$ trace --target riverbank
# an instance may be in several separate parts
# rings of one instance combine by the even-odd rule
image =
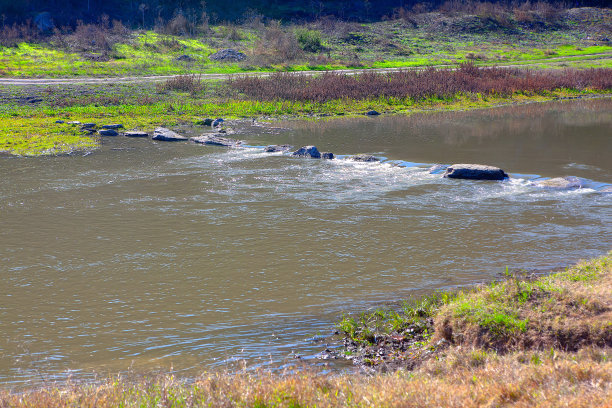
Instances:
[[[312,78],[280,74],[267,78],[238,78],[205,82],[196,76],[184,76],[158,83],[106,84],[101,85],[7,86],[0,88],[0,152],[24,156],[53,155],[94,149],[102,143],[99,135],[57,121],[105,124],[120,123],[126,128],[151,132],[155,127],[200,126],[204,118],[272,120],[294,118],[314,118],[363,115],[372,111],[384,114],[408,114],[424,112],[468,110],[571,98],[610,97],[609,69],[580,71],[564,70],[551,72],[477,68],[473,65],[465,65],[456,71],[428,70],[423,72],[371,73],[354,76],[327,74]]]
[[[422,350],[439,350],[410,369],[366,376],[352,374],[330,375],[307,369],[291,373],[247,372],[235,374],[205,373],[188,381],[168,375],[119,377],[96,383],[50,385],[23,392],[0,391],[0,405],[17,407],[36,406],[159,406],[176,407],[209,406],[303,407],[374,406],[404,407],[439,406],[565,406],[582,407],[605,406],[612,400],[612,365],[610,348],[612,344],[612,253],[575,266],[565,271],[536,279],[520,279],[512,277],[502,282],[475,288],[466,292],[426,299],[417,307],[409,307],[395,313],[410,324],[401,330],[373,331],[375,337],[405,335],[416,319],[431,319],[433,331],[422,342]],[[370,339],[364,326],[350,335],[360,341]],[[380,312],[363,316],[374,316],[379,328],[391,323],[392,319],[380,319]],[[437,347],[442,339],[449,344]]]

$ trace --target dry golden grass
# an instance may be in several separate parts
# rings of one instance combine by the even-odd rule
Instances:
[[[374,375],[324,374],[307,369],[286,375],[263,372],[230,374],[208,373],[190,381],[181,381],[169,375],[133,378],[120,377],[95,384],[61,384],[23,392],[0,391],[0,407],[321,407],[612,407],[612,349],[606,336],[612,325],[610,313],[612,293],[612,253],[577,266],[565,272],[530,281],[511,280],[459,296],[441,308],[437,325],[443,331],[445,323],[456,333],[462,330],[463,339],[480,334],[487,340],[461,341],[458,336],[453,337],[454,344],[425,361],[416,370]],[[503,335],[501,354],[491,349],[473,346],[500,340],[499,333]],[[578,344],[565,344],[567,351],[560,350],[559,333],[569,334]],[[512,317],[506,327],[502,317],[499,321],[489,319],[489,312]],[[480,309],[469,309],[478,315],[472,319],[458,312],[475,305]],[[540,333],[545,339],[536,343],[534,337]],[[496,336],[490,329],[501,325]],[[518,340],[508,340],[513,334]],[[524,327],[518,322],[527,321]]]

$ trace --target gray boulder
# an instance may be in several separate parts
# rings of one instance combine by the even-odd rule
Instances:
[[[223,49],[213,54],[208,57],[212,60],[219,61],[240,61],[245,60],[247,56],[243,53],[232,49]]]
[[[492,166],[475,164],[453,164],[446,169],[443,177],[448,178],[466,179],[485,180],[502,180],[509,177],[501,168]]]
[[[271,145],[267,146],[264,148],[264,152],[269,153],[280,152],[284,152],[289,151],[293,149],[293,145],[284,144],[282,145]]]
[[[535,183],[537,186],[549,189],[559,190],[563,190],[578,189],[582,187],[582,183],[579,178],[571,176],[566,177],[552,178],[547,180],[537,181]]]
[[[222,137],[218,135],[201,135],[203,136],[191,137],[189,140],[195,143],[207,145],[221,146],[226,147],[236,147],[241,145],[243,141],[240,141],[233,139]]]
[[[125,127],[121,124],[110,124],[108,125],[103,125],[102,128],[105,129],[119,129]],[[95,127],[95,124],[94,125]]]
[[[333,153],[329,152],[322,152],[321,154],[321,158],[324,159],[329,160],[333,160],[335,156],[334,155]]]
[[[132,131],[127,131],[123,134],[127,137],[147,137],[149,136],[147,132],[135,130],[130,130]]]
[[[292,156],[305,157],[315,158],[317,159],[321,158],[321,154],[315,146],[305,146],[292,153]]]
[[[154,134],[152,138],[153,140],[166,141],[184,141],[188,140],[188,138],[178,134],[175,132],[163,127],[159,127],[154,130]]]
[[[380,159],[374,156],[365,154],[360,154],[352,156],[348,159],[355,161],[362,162],[376,162],[380,161]]]
[[[118,134],[118,132],[112,129],[102,129],[97,132],[102,136],[117,136]]]
[[[216,127],[222,126],[224,122],[224,119],[220,118],[218,118],[213,121],[212,121],[211,125],[213,128]]]
[[[66,123],[69,123],[67,124],[74,125],[79,125],[82,123],[79,121],[70,121]]]

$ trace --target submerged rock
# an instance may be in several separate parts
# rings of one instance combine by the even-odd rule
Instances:
[[[154,134],[152,138],[153,140],[164,141],[184,141],[188,140],[188,138],[166,128],[159,127],[154,130]]]
[[[216,135],[200,135],[202,136],[193,137],[189,139],[191,141],[195,143],[207,145],[221,146],[226,147],[236,147],[242,144],[242,141],[237,140],[223,137]]]
[[[149,136],[147,132],[135,130],[131,130],[133,131],[127,131],[123,134],[127,137],[147,137]]]
[[[103,125],[102,128],[105,129],[115,129],[113,130],[119,129],[125,127],[121,124],[110,124],[108,125]]]
[[[117,136],[118,134],[118,132],[112,129],[102,129],[97,132],[102,136]]]
[[[446,169],[443,177],[448,178],[466,179],[485,180],[502,180],[509,177],[501,168],[492,166],[475,164],[453,164]]]
[[[612,185],[610,185],[605,187],[604,187],[598,190],[597,191],[601,193],[612,194]]]
[[[282,145],[271,145],[267,146],[264,148],[264,152],[270,153],[279,152],[285,152],[289,151],[293,149],[293,145],[284,144]]]
[[[579,178],[571,176],[566,177],[562,177],[549,179],[548,180],[536,181],[535,183],[537,186],[549,189],[561,190],[578,189],[582,187],[582,183]]]
[[[322,157],[316,146],[305,146],[292,153],[293,156],[306,157],[314,158],[318,159]]]
[[[355,161],[362,162],[376,162],[380,161],[380,159],[374,156],[366,154],[358,154],[356,155],[352,156],[348,159]]]
[[[335,156],[334,155],[333,153],[329,152],[322,152],[321,154],[321,158],[324,159],[329,160],[333,160]]]
[[[434,165],[428,169],[429,174],[438,174],[444,172],[448,167],[447,165],[437,164]]]

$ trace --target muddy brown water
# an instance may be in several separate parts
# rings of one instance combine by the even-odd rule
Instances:
[[[612,99],[527,105],[483,111],[320,121],[292,121],[263,126],[238,125],[239,135],[254,147],[273,143],[308,144],[339,154],[371,153],[389,160],[385,163],[357,163],[346,160],[322,161],[267,154],[256,148],[231,150],[183,143],[162,143],[121,137],[104,139],[103,148],[90,154],[59,157],[0,159],[0,269],[2,280],[0,287],[0,386],[8,387],[127,371],[172,370],[187,376],[210,370],[233,370],[244,361],[248,367],[281,367],[292,362],[294,353],[309,359],[324,347],[317,336],[327,336],[341,312],[354,312],[437,289],[450,289],[494,279],[507,268],[541,272],[605,253],[612,248],[612,195],[596,191],[612,181]],[[429,164],[472,162],[499,165],[513,176],[506,182],[453,181],[425,171]],[[533,186],[534,177],[583,177],[588,187],[575,191],[550,191]]]

